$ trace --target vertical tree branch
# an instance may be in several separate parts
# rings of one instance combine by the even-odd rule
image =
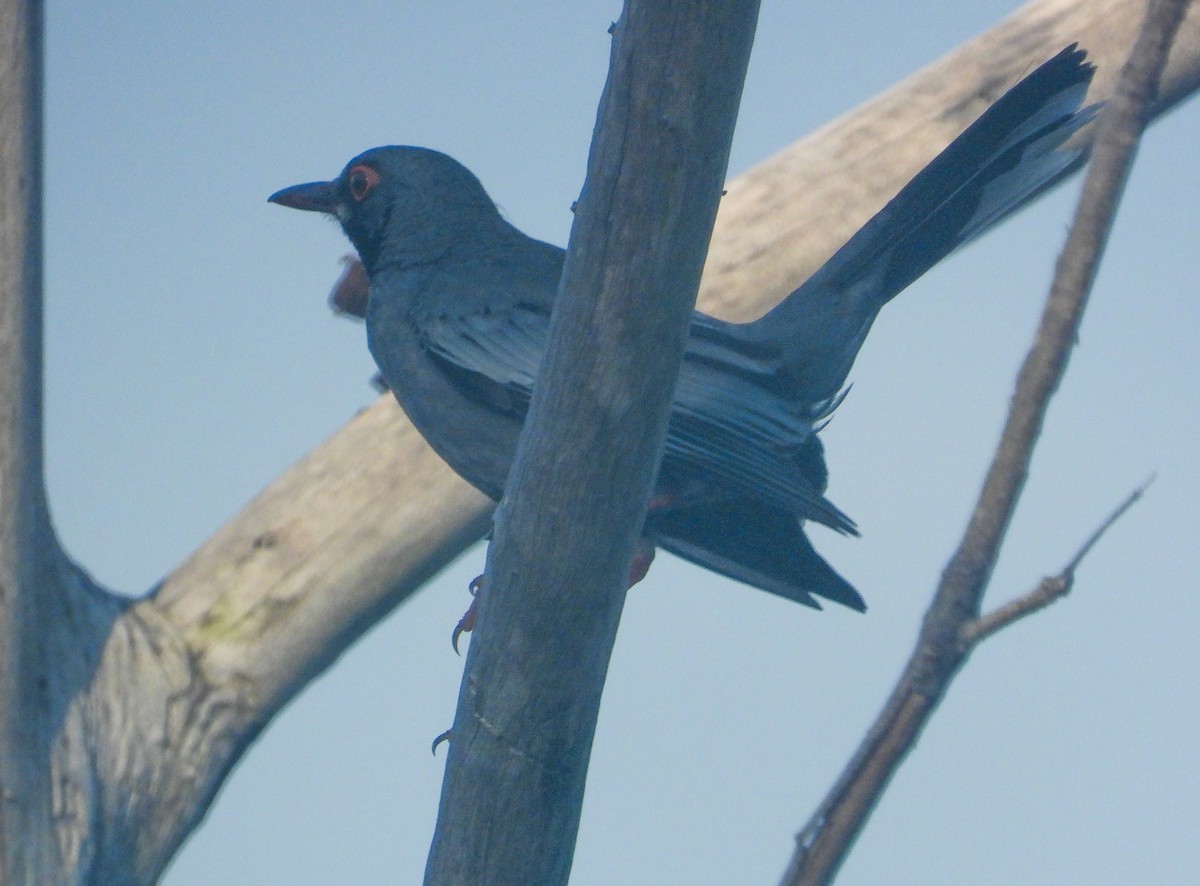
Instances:
[[[1050,399],[1061,381],[1140,135],[1146,124],[1171,42],[1187,8],[1186,0],[1153,0],[1115,91],[1101,115],[1081,199],[1056,272],[1033,347],[1022,366],[1003,434],[962,541],[945,569],[913,654],[895,690],[844,772],[797,838],[797,849],[781,882],[786,886],[831,882],[890,780],[915,742],[976,642],[989,634],[968,629],[977,623],[981,601],[1022,488]]]
[[[614,36],[609,79],[605,89],[545,361],[496,526],[477,627],[465,668],[435,836],[426,875],[426,883],[564,884],[569,874],[597,712],[637,538],[654,478],[687,330],[717,207],[757,16],[757,0],[628,0]]]
[[[0,701],[0,881],[30,884],[55,867],[51,822],[49,690],[45,669],[44,640],[53,611],[45,596],[50,591],[57,550],[48,518],[43,481],[42,448],[42,254],[41,232],[42,10],[40,0],[4,0],[0,5],[0,204]]]

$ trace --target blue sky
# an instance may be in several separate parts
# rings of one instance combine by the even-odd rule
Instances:
[[[331,316],[323,301],[348,246],[335,226],[264,202],[280,186],[334,175],[354,153],[384,143],[438,147],[472,167],[515,225],[543,239],[565,243],[604,77],[616,3],[49,3],[47,31],[47,457],[53,517],[68,549],[98,580],[123,593],[142,594],[274,476],[373,399],[362,328]],[[1200,882],[1197,653],[1200,496],[1196,257],[1200,107],[1192,103],[1155,126],[1144,144],[1100,279],[988,599],[994,606],[1060,568],[1109,509],[1152,472],[1158,482],[1083,565],[1072,597],[985,644],[965,669],[846,864],[840,884]],[[860,523],[862,540],[814,531],[814,542],[868,597],[870,613],[815,613],[662,557],[629,596],[602,710],[573,878],[575,885],[774,883],[803,824],[885,698],[976,493],[1068,219],[1073,188],[1065,188],[933,271],[883,312],[851,376],[855,387],[826,432],[832,499]],[[429,740],[450,724],[461,666],[447,642],[484,553],[476,547],[366,637],[280,716],[246,757],[165,879],[166,886],[419,882],[435,812],[443,759],[429,757]],[[994,23],[1015,3],[801,4],[766,0],[730,162],[734,175]]]

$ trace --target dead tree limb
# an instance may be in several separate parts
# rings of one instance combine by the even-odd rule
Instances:
[[[565,884],[569,877],[595,726],[638,536],[656,474],[679,368],[720,195],[758,13],[758,0],[628,0],[615,27],[610,65],[545,357],[508,483],[497,513],[477,625],[464,670],[435,835],[426,872],[426,884]]]
[[[1058,265],[1034,343],[1022,367],[1001,439],[961,542],[944,571],[913,652],[893,693],[845,770],[796,840],[798,846],[782,882],[786,886],[830,883],[897,768],[909,752],[975,645],[992,632],[978,629],[982,599],[1027,475],[1029,463],[1051,398],[1061,381],[1140,135],[1147,122],[1168,51],[1188,4],[1179,0],[1153,0],[1112,98],[1100,114],[1091,162],[1073,224]],[[1069,586],[1065,581],[1049,589],[1049,597]]]

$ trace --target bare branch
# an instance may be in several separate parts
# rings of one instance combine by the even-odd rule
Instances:
[[[912,746],[972,648],[962,642],[964,626],[974,621],[1025,478],[1049,401],[1063,374],[1136,146],[1146,122],[1171,42],[1188,5],[1180,0],[1153,0],[1128,61],[1121,72],[1115,94],[1100,116],[1091,166],[1033,346],[1022,367],[1002,437],[962,541],[945,570],[914,651],[897,686],[860,748],[797,840],[797,849],[783,879],[784,884],[830,883],[893,774]]]
[[[1083,560],[1104,535],[1136,502],[1140,500],[1156,477],[1152,475],[1135,489],[1106,519],[1089,537],[1064,568],[1063,574],[1073,574]]]
[[[43,479],[42,438],[42,171],[41,159],[43,13],[38,0],[4,0],[0,5],[0,185],[0,701],[0,881],[35,882],[43,873],[58,870],[58,847],[54,838],[49,761],[53,732],[46,650],[47,635],[58,613],[60,553],[48,519]]]
[[[960,633],[960,642],[965,647],[972,647],[993,634],[1026,616],[1034,613],[1067,595],[1073,587],[1075,571],[1084,558],[1107,531],[1144,493],[1152,478],[1133,491],[1105,520],[1089,537],[1059,574],[1043,578],[1036,588],[982,616],[964,624]]]
[[[614,33],[609,77],[600,106],[585,185],[578,205],[559,298],[552,315],[549,344],[506,491],[497,515],[477,624],[465,666],[426,883],[565,883],[569,875],[596,719],[634,552],[657,468],[690,318],[717,209],[758,11],[758,0],[628,0]]]

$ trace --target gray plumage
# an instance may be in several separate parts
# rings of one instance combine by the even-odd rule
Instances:
[[[723,574],[814,607],[816,595],[864,610],[861,596],[812,549],[802,525],[814,521],[841,533],[858,534],[852,521],[825,497],[827,473],[818,431],[839,402],[851,366],[879,309],[923,272],[1082,163],[1081,151],[1062,149],[1063,142],[1093,117],[1094,108],[1080,110],[1093,70],[1071,46],[1020,81],[928,166],[802,286],[760,320],[735,325],[695,312],[676,391],[655,499],[643,532],[655,544]],[[565,257],[561,249],[525,236],[503,218],[474,175],[444,154],[424,148],[392,146],[372,149],[351,160],[337,179],[286,188],[269,198],[282,205],[333,214],[354,244],[370,279],[367,321],[369,346],[381,372],[417,429],[458,473],[494,500],[501,496],[546,343],[549,317]]]

